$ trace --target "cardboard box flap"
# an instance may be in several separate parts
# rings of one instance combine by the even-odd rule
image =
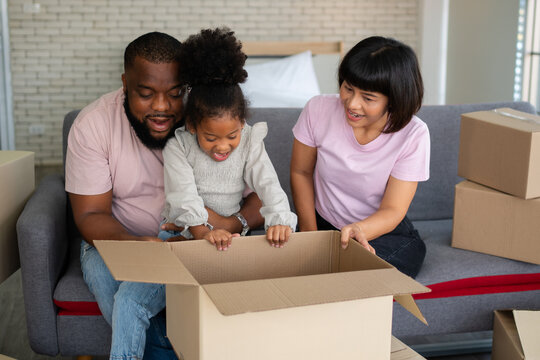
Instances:
[[[399,304],[407,310],[418,319],[426,325],[428,325],[427,321],[423,315],[418,307],[418,306],[411,295],[395,295],[394,298]]]
[[[199,285],[190,273],[170,249],[171,244],[166,242],[118,241],[120,240],[95,240],[94,244],[114,277],[118,280],[168,284]]]
[[[538,335],[540,332],[540,311],[513,310],[513,313],[515,322],[521,343],[525,359],[540,359],[540,342],[538,342]]]
[[[378,269],[372,270],[282,278],[202,285],[203,287],[218,309],[224,315],[231,315],[292,307],[353,300],[380,296],[397,295],[425,292],[430,290],[411,278],[404,275],[395,269]]]
[[[517,130],[529,132],[540,132],[540,116],[522,112],[509,108],[501,108],[488,111],[480,111],[462,114],[462,116],[478,119],[480,117],[482,121],[484,121],[498,125],[513,128]]]

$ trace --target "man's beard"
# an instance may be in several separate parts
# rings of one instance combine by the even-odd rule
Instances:
[[[174,123],[168,134],[164,137],[159,139],[154,138],[151,134],[150,130],[145,123],[137,119],[131,112],[129,108],[128,98],[126,93],[124,103],[124,109],[127,117],[137,136],[144,145],[150,149],[163,149],[170,138],[174,136],[175,130],[182,125],[182,121],[178,121]]]

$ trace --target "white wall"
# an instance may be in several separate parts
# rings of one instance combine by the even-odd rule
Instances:
[[[420,37],[420,45],[419,58],[424,84],[424,96],[423,103],[430,105],[444,104],[445,100],[446,84],[447,35],[448,33],[448,18],[449,0],[420,0],[420,24],[419,29]]]
[[[13,111],[16,149],[36,151],[36,165],[60,164],[62,160],[62,118],[68,111],[84,106],[102,94],[121,87],[122,57],[125,46],[137,36],[149,31],[165,31],[181,40],[205,27],[212,27],[228,24],[243,41],[265,40],[270,41],[344,41],[346,50],[363,38],[376,34],[393,37],[408,44],[414,49],[418,50],[418,0],[312,0],[306,1],[270,0],[113,0],[8,0],[13,96]]]
[[[447,74],[446,103],[450,104],[503,101],[513,101],[513,87],[519,0],[450,0],[449,6]]]

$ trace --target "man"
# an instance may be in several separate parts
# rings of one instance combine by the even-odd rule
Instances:
[[[69,134],[66,164],[66,190],[69,194],[75,222],[84,240],[81,245],[81,264],[84,277],[106,320],[112,327],[111,359],[124,359],[159,358],[174,357],[169,344],[160,332],[164,331],[159,317],[155,317],[165,306],[164,285],[114,281],[93,244],[93,240],[106,239],[152,241],[161,241],[156,236],[161,218],[160,214],[164,204],[162,148],[181,124],[182,108],[185,86],[179,82],[178,50],[182,44],[167,34],[153,32],[141,36],[129,44],[125,51],[121,89],[103,96],[82,110],[75,121]],[[255,193],[247,197],[239,218],[235,216],[224,218],[209,210],[209,223],[236,233],[242,232],[242,215],[251,227],[259,227],[263,221],[259,213],[261,203]],[[145,351],[147,328],[151,347]],[[166,354],[150,353],[161,347],[166,350]],[[175,229],[174,224],[165,224],[166,229]]]

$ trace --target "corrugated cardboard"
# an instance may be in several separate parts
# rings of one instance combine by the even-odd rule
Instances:
[[[34,189],[35,182],[34,167],[34,153],[23,151],[0,151],[0,198],[2,202],[0,209],[0,283],[8,277],[20,267],[16,231],[16,222],[27,200]]]
[[[540,199],[524,200],[469,181],[464,181],[456,185],[452,243],[453,247],[475,251],[522,261],[540,264]]]
[[[540,332],[540,311],[514,310],[496,310],[494,313],[493,338],[492,360],[529,360],[540,359],[540,344],[538,341],[538,335]]]
[[[458,165],[458,175],[473,181],[516,196],[525,199],[540,197],[540,117],[506,108],[489,111],[482,111],[463,114],[461,120],[460,147]]]
[[[389,359],[391,351],[391,324],[393,296],[414,313],[422,316],[410,294],[430,290],[400,272],[353,241],[346,250],[341,249],[338,231],[295,233],[282,250],[269,246],[264,236],[235,238],[230,250],[219,252],[207,241],[201,240],[173,243],[162,243],[119,241],[98,241],[94,242],[114,277],[119,280],[167,283],[167,319],[168,335],[176,351],[186,360],[209,359],[338,359]]]
[[[391,360],[425,360],[425,358],[420,355],[409,347],[393,336],[392,335],[391,346]]]

